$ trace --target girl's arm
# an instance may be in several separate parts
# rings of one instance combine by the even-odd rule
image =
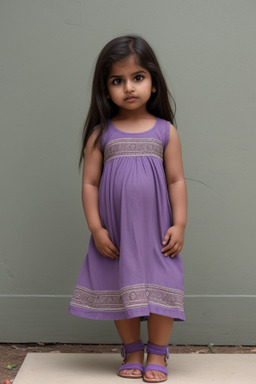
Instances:
[[[87,143],[84,153],[83,179],[82,186],[82,199],[83,207],[89,229],[93,236],[96,248],[98,249],[100,253],[107,257],[114,258],[118,258],[118,250],[112,242],[108,231],[102,227],[99,211],[99,188],[103,165],[103,157],[98,144],[95,149],[93,145],[98,132],[95,130],[90,137]]]
[[[168,190],[173,216],[173,226],[167,230],[162,243],[166,246],[161,251],[167,256],[175,257],[182,249],[184,241],[184,235],[187,217],[187,193],[183,169],[181,147],[180,140],[176,128],[171,124],[169,141],[164,152],[164,164]]]

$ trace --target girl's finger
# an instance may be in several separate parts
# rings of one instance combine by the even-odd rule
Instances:
[[[108,248],[102,248],[100,251],[101,254],[105,257],[113,259],[114,257],[114,255],[111,250],[107,247]]]
[[[106,253],[104,256],[111,259],[115,259],[116,258],[113,254],[109,253]]]
[[[169,256],[175,253],[175,252],[178,253],[177,251],[179,247],[179,245],[180,244],[176,243],[171,246],[170,247],[164,254],[165,256]]]
[[[177,250],[172,254],[170,255],[172,258],[178,255],[180,252],[182,248],[181,244],[180,246],[178,246]]]
[[[167,233],[169,232],[167,232],[164,237],[163,240],[162,244],[165,245],[169,242],[170,238],[170,235]]]
[[[112,245],[108,247],[116,254],[119,254],[119,252],[117,248],[112,244],[110,244]]]
[[[120,257],[119,256],[119,252],[117,248],[115,247],[113,243],[110,243],[108,246],[108,250],[111,255],[116,258]]]
[[[171,249],[175,243],[171,242],[170,242],[163,248],[162,248],[161,252],[163,252],[163,253]]]
[[[106,246],[112,250],[113,252],[118,254],[119,252],[118,250],[113,243],[109,237],[107,244],[106,242]]]
[[[164,245],[168,244],[168,243],[170,240],[170,236],[169,235],[165,235],[165,237],[163,239],[162,244]]]
[[[109,257],[108,253],[103,249],[99,252],[105,257]]]
[[[176,244],[177,243],[170,242],[165,248],[164,250],[163,248],[163,252],[166,254],[167,253],[171,254],[169,253],[172,252]]]
[[[115,246],[111,246],[114,248],[114,250],[108,246],[108,253],[109,257],[114,258],[118,258],[119,256],[118,257],[118,252],[115,251],[115,248],[117,250]]]

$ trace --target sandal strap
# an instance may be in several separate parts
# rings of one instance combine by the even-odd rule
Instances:
[[[157,355],[164,355],[167,360],[169,357],[169,345],[165,346],[161,346],[155,345],[149,342],[148,341],[147,348],[147,352],[150,353]]]
[[[153,370],[161,372],[167,375],[168,375],[168,369],[166,367],[156,364],[149,364],[145,367],[144,372],[145,373],[150,370]]]
[[[140,351],[144,351],[144,347],[145,348],[143,343],[141,340],[136,342],[128,344],[122,344],[121,355],[124,359],[128,353],[131,353]]]
[[[141,371],[142,374],[144,372],[144,368],[142,364],[134,363],[129,363],[121,365],[120,369],[119,367],[119,373],[121,370],[132,369],[137,369]]]

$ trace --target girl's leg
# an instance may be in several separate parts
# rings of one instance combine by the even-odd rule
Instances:
[[[123,320],[114,321],[118,332],[123,344],[128,344],[136,342],[140,340],[140,318],[138,317],[139,318],[135,318]],[[127,363],[136,363],[143,364],[144,355],[144,351],[137,351],[139,352],[135,352],[127,354],[125,361]],[[124,374],[130,374],[139,375],[140,371],[136,369],[132,369],[134,370],[122,370],[121,373]]]
[[[168,317],[163,316],[151,313],[148,320],[148,330],[149,342],[156,345],[161,346],[168,346],[169,340],[171,334],[173,323],[173,319]],[[147,360],[147,364],[157,364],[161,365],[166,366],[165,357],[159,355],[149,354]],[[164,373],[152,370],[145,373],[145,377],[148,379],[156,379],[158,380],[167,378]]]

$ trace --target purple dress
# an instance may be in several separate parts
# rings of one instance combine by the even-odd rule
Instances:
[[[107,130],[101,138],[101,146],[104,157],[104,166],[99,191],[99,209],[102,226],[108,230],[112,241],[119,250],[120,254],[118,259],[113,260],[105,257],[96,249],[92,235],[90,238],[88,252],[80,272],[69,308],[69,313],[85,318],[103,320],[117,320],[138,317],[146,318],[152,313],[172,317],[176,320],[185,320],[184,311],[184,297],[183,266],[179,254],[174,258],[164,256],[161,252],[163,239],[167,229],[172,225],[172,215],[163,164],[163,153],[169,139],[170,129],[170,123],[158,117],[155,124],[151,129],[141,133],[127,133],[119,130],[109,121]]]

